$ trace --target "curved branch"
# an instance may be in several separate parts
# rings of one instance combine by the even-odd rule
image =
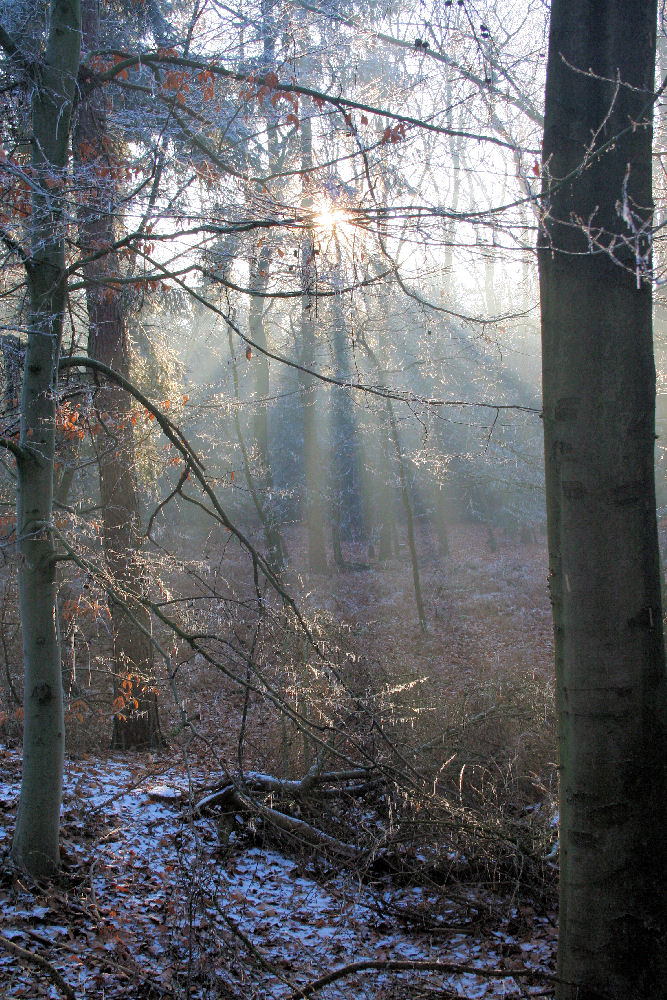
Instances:
[[[59,370],[79,367],[88,368],[100,373],[131,395],[152,414],[167,438],[181,453],[186,462],[191,465],[192,472],[210,501],[220,522],[239,542],[245,549],[271,586],[293,613],[314,649],[319,650],[311,631],[297,607],[295,602],[279,581],[266,559],[258,552],[248,538],[228,517],[204,474],[204,467],[194,450],[180,430],[158,409],[152,401],[127,379],[102,362],[85,356],[73,356],[68,358],[62,358],[59,363]]]
[[[486,409],[496,412],[510,410],[540,415],[541,411],[537,408],[518,404],[493,403],[484,401],[449,400],[420,396],[407,392],[393,391],[381,386],[373,386],[329,376],[275,353],[260,345],[244,334],[228,314],[176,277],[165,267],[146,254],[139,251],[140,256],[144,257],[153,266],[161,270],[166,278],[170,279],[190,296],[222,319],[245,344],[266,357],[295,370],[306,374],[327,384],[336,386],[343,389],[358,391],[382,398],[408,404],[416,404],[432,406],[449,406]],[[389,255],[385,252],[392,269],[396,267]]]
[[[276,82],[274,74],[270,73],[263,76],[232,71],[214,63],[158,52],[138,54],[129,54],[114,50],[106,50],[98,54],[122,57],[107,71],[94,75],[97,83],[114,82],[122,86],[118,78],[123,71],[144,65],[151,68],[163,64],[199,70],[204,69],[225,79],[260,87],[265,86],[277,92],[293,93],[336,108],[361,112],[438,134],[470,139],[479,142],[485,142],[504,148],[513,148],[505,141],[494,136],[449,128],[429,121],[324,92],[292,82]]]
[[[482,977],[499,979],[528,978],[554,983],[558,981],[556,977],[534,970],[525,969],[519,970],[505,970],[482,968],[471,965],[462,965],[435,960],[395,960],[369,959],[356,961],[336,969],[292,993],[288,1000],[301,1000],[321,990],[328,985],[340,979],[356,973],[372,970],[395,971],[429,971],[463,975],[470,974]]]
[[[25,458],[26,453],[22,447],[16,442],[4,436],[0,436],[0,446],[13,454],[17,462],[21,461]]]

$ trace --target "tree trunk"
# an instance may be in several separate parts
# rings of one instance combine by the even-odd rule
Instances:
[[[391,399],[387,398],[385,402],[389,435],[393,444],[399,476],[400,490],[406,519],[408,543],[410,554],[416,605],[421,632],[427,631],[427,624],[423,601],[420,578],[419,566],[414,529],[414,520],[408,481],[397,424]],[[375,367],[379,375],[382,371],[378,360],[374,352],[365,340],[360,340],[360,344]],[[396,555],[399,550],[395,523],[392,523],[396,540]]]
[[[327,561],[324,537],[324,511],[322,493],[322,468],[317,426],[317,387],[315,378],[307,372],[299,372],[302,394],[305,477],[305,496],[309,567],[311,571],[321,573],[326,571]],[[302,275],[303,293],[301,297],[301,364],[308,369],[312,368],[314,361],[315,331],[314,322],[315,302],[315,248],[311,232],[304,239],[302,251]],[[309,180],[309,173],[312,169],[312,132],[310,119],[305,116],[302,122],[302,168],[304,189]],[[302,207],[306,214],[312,207],[312,198],[305,192],[302,198]]]
[[[53,536],[49,528],[52,522],[57,370],[66,298],[65,224],[63,192],[67,166],[72,109],[80,57],[81,39],[80,5],[77,0],[52,0],[45,58],[36,75],[32,105],[32,164],[35,179],[32,196],[30,257],[26,264],[30,307],[29,329],[21,401],[20,454],[17,458],[18,478],[17,523],[19,597],[25,662],[23,768],[20,801],[12,850],[13,860],[37,877],[51,875],[59,865],[59,826],[64,755],[64,726],[60,650],[56,603],[56,567]]]
[[[373,419],[373,434],[379,442],[379,452],[377,456],[377,468],[374,479],[374,497],[372,510],[378,527],[378,560],[383,561],[393,558],[394,553],[398,556],[398,548],[394,549],[395,527],[395,492],[386,421],[382,412],[376,410]],[[375,365],[377,363],[374,354],[368,352]],[[365,342],[360,345],[366,349]]]
[[[438,555],[444,558],[450,554],[450,549],[448,531],[448,514],[444,491],[442,488],[436,488],[433,499],[433,522],[438,540]]]
[[[362,541],[364,533],[364,518],[361,477],[360,449],[352,399],[349,391],[332,385],[331,424],[331,442],[333,479],[332,488],[332,531],[335,561],[340,565],[345,565],[341,545],[342,540]],[[335,376],[340,382],[349,377],[349,350],[347,341],[345,320],[340,294],[336,293],[332,302],[332,341]],[[336,240],[337,280],[342,284],[342,270],[340,246]]]
[[[280,575],[287,561],[287,548],[280,530],[273,494],[274,486],[269,446],[267,402],[270,390],[270,373],[269,358],[258,350],[253,359],[255,382],[255,403],[253,428],[258,460],[257,478],[261,499],[258,509],[264,530],[268,562],[275,573]],[[266,327],[264,321],[265,299],[261,293],[266,292],[271,261],[271,246],[268,241],[262,247],[255,263],[251,263],[250,278],[249,330],[251,339],[261,348],[267,349]],[[261,17],[263,45],[263,72],[275,69],[275,47],[278,30],[274,13],[275,0],[261,0]],[[275,109],[266,111],[269,173],[278,172],[278,137],[275,125]]]
[[[97,390],[95,400],[102,430],[96,441],[103,520],[103,542],[106,567],[116,593],[123,593],[123,601],[110,597],[114,647],[113,682],[114,705],[113,745],[121,749],[161,745],[150,631],[150,616],[138,601],[143,575],[139,554],[141,546],[139,503],[134,475],[135,461],[130,399],[120,388],[106,383]],[[88,180],[86,195],[79,202],[79,241],[82,254],[92,256],[101,248],[112,247],[114,239],[114,213],[117,200],[115,176],[118,168],[107,129],[103,96],[95,91],[81,103],[74,141],[75,158],[80,175]],[[117,252],[111,249],[106,254],[83,265],[89,325],[88,354],[128,378],[130,357],[123,295],[113,283],[121,274]],[[87,52],[99,48],[99,9],[95,0],[85,0],[83,8],[83,37]]]
[[[399,476],[402,499],[406,518],[408,543],[410,554],[416,605],[420,627],[423,633],[427,630],[427,624],[422,595],[419,566],[414,529],[414,518],[407,477],[398,429],[391,399],[386,398],[386,407],[391,437],[394,447]]]
[[[539,249],[543,342],[544,418],[550,585],[554,621],[560,749],[560,881],[559,1000],[649,1000],[664,995],[667,970],[667,837],[665,669],[654,479],[655,375],[652,342],[650,255],[652,102],[654,76],[656,3],[627,4],[621,0],[553,0],[547,79],[544,148],[545,211]]]
[[[269,357],[259,351],[253,357],[255,381],[255,404],[253,428],[258,461],[257,479],[261,496],[261,519],[263,524],[269,564],[275,573],[281,574],[287,557],[286,547],[279,529],[273,496],[274,487],[269,447],[267,402],[270,389]],[[251,296],[249,307],[249,330],[251,339],[261,348],[267,349],[267,340],[264,319],[264,299],[260,293],[266,291],[271,257],[271,247],[267,244],[261,248],[256,264],[251,266],[250,284]]]
[[[282,553],[286,551],[282,538],[272,517],[265,507],[263,498],[259,495],[252,472],[250,458],[244,440],[239,413],[240,398],[238,371],[231,326],[227,328],[234,389],[234,396],[236,404],[233,413],[234,426],[241,451],[246,482],[248,490],[265,533],[265,539],[267,543],[267,559],[274,573],[281,574],[285,564]]]

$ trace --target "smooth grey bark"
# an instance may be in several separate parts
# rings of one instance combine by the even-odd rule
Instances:
[[[31,111],[33,187],[30,225],[31,244],[26,266],[30,307],[30,318],[21,398],[20,455],[18,459],[17,539],[19,554],[19,597],[25,666],[24,703],[23,769],[19,807],[12,849],[13,860],[37,877],[51,875],[59,865],[59,824],[64,756],[64,727],[60,644],[57,623],[56,592],[56,567],[53,536],[49,529],[52,520],[57,370],[66,299],[66,283],[64,195],[72,113],[81,48],[81,13],[79,0],[51,0],[47,43],[43,60],[36,69]]]
[[[543,382],[550,591],[553,608],[560,749],[560,875],[559,1000],[651,1000],[665,996],[667,977],[667,894],[666,683],[654,477],[655,377],[652,336],[649,226],[652,213],[651,157],[656,18],[656,2],[629,4],[621,0],[554,0],[552,5],[543,147],[544,209],[539,251],[543,344]]]

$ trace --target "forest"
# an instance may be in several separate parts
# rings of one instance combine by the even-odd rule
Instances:
[[[551,997],[561,1000],[656,1000],[667,995],[667,684],[663,587],[667,540],[667,321],[665,227],[667,215],[667,21],[655,0],[4,0],[0,23],[0,996],[78,1000],[404,1000]]]

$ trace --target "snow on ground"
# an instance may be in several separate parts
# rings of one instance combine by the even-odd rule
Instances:
[[[0,849],[4,861],[0,883],[0,935],[49,960],[82,1000],[240,997],[256,1000],[289,998],[296,989],[342,965],[365,959],[435,960],[508,971],[508,979],[491,979],[467,973],[370,971],[339,980],[315,994],[328,1000],[346,997],[392,1000],[408,996],[507,997],[545,993],[545,985],[510,976],[524,967],[551,973],[555,944],[554,920],[514,901],[462,899],[460,885],[449,904],[436,889],[397,886],[384,879],[371,883],[350,872],[335,871],[325,859],[284,854],[250,840],[240,817],[188,819],[188,780],[183,765],[164,758],[117,757],[68,761],[63,810],[63,874],[54,887],[35,887],[11,867],[9,853],[20,779],[20,761],[15,750],[0,750]],[[0,947],[0,995],[6,998],[60,997],[61,993],[41,968],[21,962]],[[416,929],[408,917],[415,912],[434,915],[428,932]],[[192,776],[198,785],[215,783],[216,775],[195,770]]]

